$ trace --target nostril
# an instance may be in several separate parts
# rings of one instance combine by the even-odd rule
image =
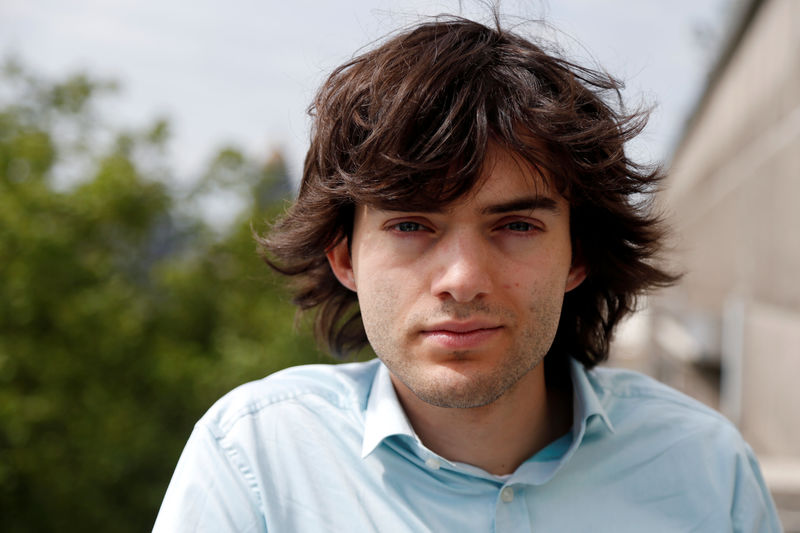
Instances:
[[[491,282],[489,274],[481,265],[462,261],[449,265],[433,282],[432,290],[436,296],[447,296],[457,301],[470,301],[481,295],[490,292]]]

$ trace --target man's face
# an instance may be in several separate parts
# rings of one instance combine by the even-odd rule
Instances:
[[[472,193],[437,212],[386,211],[366,206],[357,206],[350,254],[344,242],[327,254],[334,272],[345,286],[357,292],[363,323],[371,346],[390,371],[396,386],[407,388],[424,402],[443,407],[476,407],[492,403],[514,387],[520,379],[541,363],[555,336],[565,292],[579,285],[585,276],[583,268],[572,262],[568,203],[523,161],[495,148],[489,154],[484,178]]]

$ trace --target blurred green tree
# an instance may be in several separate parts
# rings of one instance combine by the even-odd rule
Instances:
[[[45,82],[10,60],[2,68],[0,83],[0,518],[3,531],[149,531],[167,484],[192,425],[214,400],[232,387],[290,365],[322,360],[310,336],[293,331],[294,309],[256,253],[250,229],[276,214],[290,189],[280,154],[259,165],[231,147],[218,152],[196,190],[179,202],[169,190],[170,174],[165,154],[169,124],[160,120],[142,131],[109,133],[97,120],[96,100],[114,86],[80,74],[58,83]],[[238,191],[248,202],[235,223],[221,235],[198,214],[177,208],[222,188]],[[57,181],[59,174],[72,175],[66,185]]]

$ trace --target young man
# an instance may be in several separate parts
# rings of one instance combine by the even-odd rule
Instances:
[[[644,203],[660,175],[627,159],[623,144],[641,130],[643,118],[616,111],[607,97],[619,98],[619,83],[603,74],[581,68],[510,32],[455,18],[445,18],[410,29],[337,69],[322,87],[313,105],[314,127],[298,200],[262,241],[270,265],[296,280],[296,301],[302,310],[316,309],[317,334],[338,355],[369,345],[378,358],[366,363],[293,368],[236,389],[215,405],[196,426],[171,482],[155,527],[156,531],[616,531],[778,531],[780,527],[754,457],[734,427],[717,413],[645,377],[630,372],[593,368],[606,357],[612,332],[644,290],[672,282],[674,278],[652,263],[663,234]]]

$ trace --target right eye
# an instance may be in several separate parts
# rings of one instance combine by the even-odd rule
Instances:
[[[420,223],[411,221],[404,221],[393,225],[392,228],[393,229],[400,232],[415,232],[420,231],[424,228]]]

